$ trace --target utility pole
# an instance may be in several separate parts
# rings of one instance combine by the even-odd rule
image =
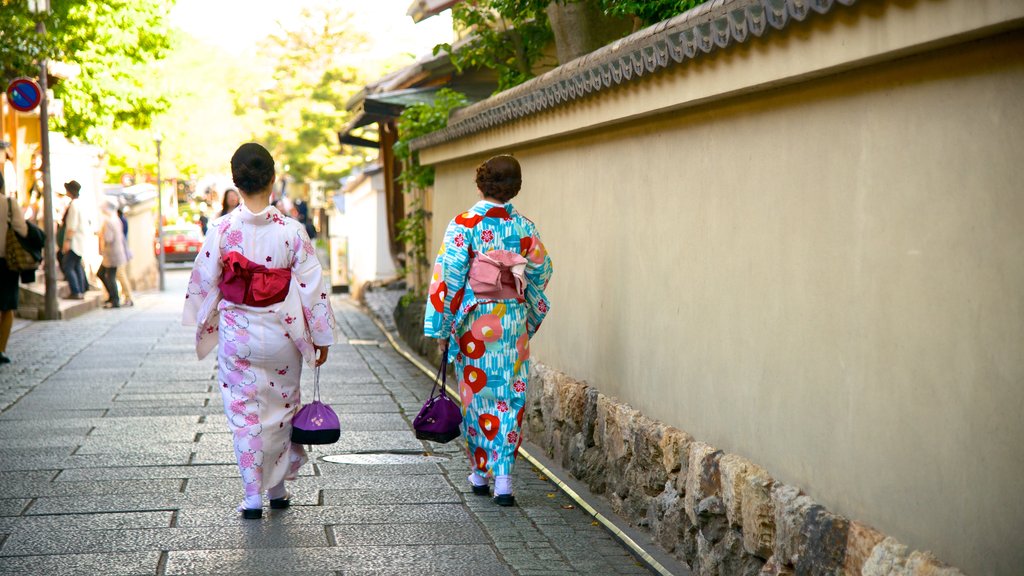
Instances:
[[[48,320],[59,320],[59,310],[57,288],[56,255],[54,219],[54,207],[51,181],[48,118],[48,81],[47,62],[44,53],[39,57],[40,77],[39,82],[41,94],[40,103],[40,128],[44,205],[44,232],[46,240],[44,247],[44,265],[45,285],[44,318]],[[36,15],[36,33],[43,39],[46,34],[45,25],[43,19],[49,11],[49,1],[29,1],[30,8]]]
[[[162,136],[158,131],[154,136],[154,140],[156,145],[157,159],[157,177],[158,199],[158,220],[157,224],[158,228],[159,244],[160,248],[159,253],[159,289],[161,292],[165,291],[165,241],[162,212],[163,208],[162,191],[161,164],[161,150]]]

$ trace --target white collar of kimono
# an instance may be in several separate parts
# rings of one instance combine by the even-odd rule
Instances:
[[[513,213],[514,209],[511,203],[504,203],[504,204],[492,202],[484,200],[480,200],[475,204],[474,208],[479,209],[485,212],[489,209],[495,207],[504,207],[511,214]]]
[[[284,218],[279,210],[272,205],[269,205],[258,213],[253,213],[244,203],[239,206],[238,211],[239,216],[243,222],[258,225],[264,225],[273,223]]]

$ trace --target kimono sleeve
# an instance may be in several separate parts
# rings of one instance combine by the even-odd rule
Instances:
[[[455,314],[461,304],[467,280],[469,265],[469,237],[466,228],[453,220],[448,226],[433,269],[424,320],[424,335],[433,338],[447,337],[450,333]]]
[[[303,227],[295,225],[295,233],[292,239],[294,254],[291,270],[293,277],[291,289],[298,289],[307,331],[313,344],[319,346],[329,346],[335,343],[334,331],[335,319],[321,265],[312,242]]]
[[[538,233],[533,230],[527,257],[528,262],[525,275],[527,280],[525,294],[527,302],[527,329],[531,338],[539,329],[550,308],[550,303],[545,293],[546,288],[553,272],[553,267],[551,259]]]
[[[221,281],[222,263],[220,247],[220,233],[214,228],[210,228],[203,245],[196,257],[186,292],[182,323],[186,326],[197,326],[200,309],[211,291]]]

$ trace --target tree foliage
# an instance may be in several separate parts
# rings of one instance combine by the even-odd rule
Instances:
[[[304,8],[298,25],[292,28],[283,28],[269,38],[263,48],[264,55],[274,63],[270,81],[259,93],[259,106],[264,112],[268,129],[263,138],[281,163],[288,166],[288,173],[296,180],[334,180],[348,172],[357,159],[341,155],[338,148],[336,132],[349,118],[344,104],[365,84],[360,64],[351,56],[361,50],[367,40],[351,24],[351,14],[324,5]],[[251,89],[239,93],[240,102],[251,96]]]
[[[605,14],[612,16],[627,16],[632,17],[645,27],[676,16],[703,3],[707,0],[599,0],[599,4]]]
[[[63,116],[51,118],[51,128],[73,138],[102,143],[100,128],[127,125],[139,128],[148,128],[153,116],[167,107],[168,101],[147,83],[149,79],[143,72],[147,63],[162,58],[170,48],[169,29],[166,19],[172,0],[149,0],[145,2],[130,0],[51,0],[51,12],[43,18],[47,34],[42,37],[36,34],[35,15],[29,13],[25,0],[0,0],[0,65],[6,80],[19,76],[38,77],[38,58],[78,65],[79,73],[71,78],[63,79],[53,86],[54,96],[63,102]]]
[[[452,14],[456,27],[467,31],[472,30],[472,39],[455,52],[450,44],[442,44],[435,47],[435,53],[444,50],[449,54],[456,68],[483,67],[494,69],[498,75],[498,90],[504,90],[531,79],[545,55],[545,50],[554,38],[544,10],[547,3],[534,0],[484,0],[479,2],[464,2],[453,7]]]
[[[397,239],[406,245],[409,257],[407,266],[411,269],[413,282],[412,291],[418,294],[424,286],[425,269],[427,265],[426,226],[429,215],[424,204],[425,190],[434,184],[434,167],[420,166],[418,153],[411,150],[409,144],[414,139],[446,127],[451,111],[468,103],[465,95],[446,88],[438,92],[432,104],[418,103],[405,108],[398,120],[397,125],[400,138],[393,147],[396,158],[402,162],[402,171],[399,179],[408,198],[406,217],[398,222]]]
[[[442,50],[449,53],[453,64],[459,69],[470,67],[484,67],[494,69],[499,77],[498,92],[532,79],[540,67],[545,65],[549,46],[554,38],[546,10],[551,2],[547,0],[477,0],[473,2],[462,2],[453,7],[452,16],[456,27],[471,34],[469,42],[453,51],[452,44],[440,44],[435,49],[435,54]],[[561,3],[584,2],[596,2],[601,11],[610,17],[632,17],[639,27],[653,24],[675,16],[707,0],[555,0]]]

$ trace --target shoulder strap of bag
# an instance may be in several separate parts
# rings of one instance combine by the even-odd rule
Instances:
[[[450,340],[446,342],[438,372],[434,380],[434,384],[429,398],[435,397],[435,392],[440,386],[440,395],[445,397],[446,393],[445,389],[448,363],[448,353],[450,344]]]
[[[314,401],[319,402],[321,401],[320,393],[319,378],[320,370],[320,366],[316,366],[314,369]]]

